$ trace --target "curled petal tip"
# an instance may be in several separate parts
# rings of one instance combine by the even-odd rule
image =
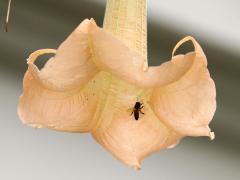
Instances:
[[[39,124],[28,124],[29,126],[34,128],[39,129],[43,128],[45,126],[43,126]]]
[[[171,149],[175,147],[179,144],[180,140],[181,139],[177,140],[177,142],[167,147],[167,149]]]
[[[214,132],[210,132],[209,135],[210,140],[214,140],[215,138],[215,133]]]

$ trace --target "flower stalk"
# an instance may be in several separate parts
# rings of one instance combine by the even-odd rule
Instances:
[[[146,0],[107,0],[107,4],[106,9],[103,28],[107,31],[112,33],[116,37],[126,44],[129,48],[133,49],[139,53],[145,60],[144,70],[147,70],[148,65],[147,58],[147,5]]]

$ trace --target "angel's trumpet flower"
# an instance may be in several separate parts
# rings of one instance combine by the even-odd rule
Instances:
[[[177,44],[173,51],[173,56],[171,60],[156,67],[147,67],[146,8],[145,0],[108,0],[103,30],[99,28],[93,20],[84,20],[60,46],[57,50],[47,49],[39,50],[30,55],[28,62],[29,66],[24,78],[23,87],[23,94],[20,99],[18,111],[21,119],[24,123],[36,127],[44,127],[60,131],[79,132],[91,132],[94,138],[117,158],[126,164],[138,169],[142,160],[151,153],[166,148],[174,147],[184,136],[209,136],[212,140],[215,136],[208,126],[214,114],[216,108],[215,91],[215,85],[208,72],[206,58],[200,46],[194,38],[186,37]],[[43,69],[39,70],[34,62],[38,56],[46,53],[57,53],[48,61]],[[191,41],[194,46],[194,51],[184,55],[174,55],[177,48],[186,41]]]

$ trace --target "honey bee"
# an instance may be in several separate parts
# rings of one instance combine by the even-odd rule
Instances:
[[[144,104],[140,102],[136,102],[133,109],[132,108],[132,112],[130,116],[133,114],[134,114],[135,121],[136,120],[140,119],[139,118],[139,113],[144,114],[146,113],[143,113],[141,109],[145,106],[142,105]]]

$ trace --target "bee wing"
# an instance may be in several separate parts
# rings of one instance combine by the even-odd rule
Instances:
[[[125,111],[127,112],[131,115],[133,112],[133,108],[130,108]]]

